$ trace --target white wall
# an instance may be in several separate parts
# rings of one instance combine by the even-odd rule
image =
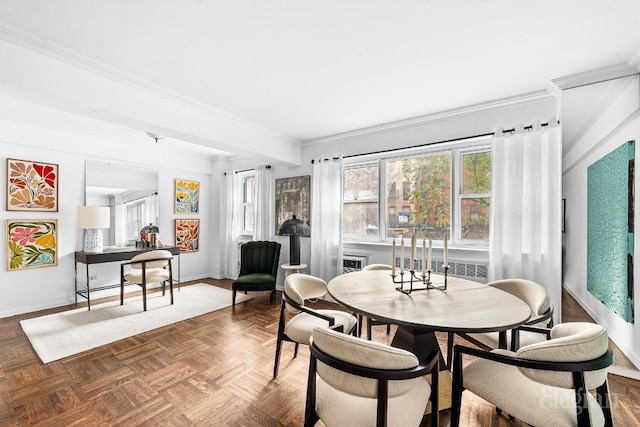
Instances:
[[[160,237],[167,245],[175,242],[174,223],[175,218],[199,218],[201,228],[200,251],[180,255],[180,272],[182,281],[212,276],[210,257],[213,247],[218,247],[217,242],[212,241],[212,219],[218,221],[217,212],[212,207],[211,197],[217,194],[212,188],[211,159],[200,156],[192,156],[173,151],[167,152],[152,141],[148,147],[137,147],[51,129],[44,129],[0,119],[0,123],[3,133],[0,137],[0,174],[2,178],[2,189],[6,188],[6,157],[59,164],[59,212],[6,212],[6,197],[0,198],[0,218],[3,223],[8,219],[58,219],[58,266],[8,272],[6,266],[6,243],[0,245],[0,257],[4,264],[0,270],[0,280],[3,290],[0,300],[0,317],[8,316],[68,304],[74,302],[74,252],[83,249],[83,230],[76,228],[77,207],[84,205],[84,180],[85,160],[107,161],[158,170],[159,174]],[[201,185],[200,214],[196,216],[182,216],[174,214],[174,179],[185,179],[199,181]],[[99,282],[118,283],[119,263],[91,267],[91,274],[99,274]],[[80,271],[84,273],[84,264],[79,264]]]
[[[627,323],[589,292],[587,286],[587,168],[593,163],[627,141],[636,140],[636,154],[637,145],[640,141],[640,101],[638,97],[638,79],[624,89],[625,90],[609,103],[597,120],[589,124],[589,128],[563,157],[563,195],[566,199],[565,233],[563,246],[564,258],[563,281],[566,289],[594,319],[598,323],[606,327],[612,340],[636,366],[640,366],[640,328],[637,317],[639,304],[637,295],[640,288],[638,279],[640,268],[637,262],[634,263],[634,284],[636,323]],[[634,238],[634,248],[640,248],[640,235],[636,230]],[[638,224],[639,214],[636,201],[635,223]],[[640,178],[636,172],[635,183],[637,189]],[[572,96],[573,92],[562,96]]]

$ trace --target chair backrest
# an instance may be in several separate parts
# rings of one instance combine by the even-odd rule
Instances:
[[[320,350],[337,359],[353,364],[371,368],[390,370],[408,369],[415,368],[419,363],[417,357],[411,352],[381,343],[367,340],[338,332],[325,327],[315,327],[312,333],[312,341]],[[377,380],[347,373],[318,362],[317,373],[325,382],[335,389],[352,395],[373,398],[377,397]],[[412,380],[395,380],[389,382],[388,396],[391,397],[405,393],[413,388]]]
[[[488,285],[502,290],[511,294],[521,299],[529,305],[533,315],[539,315],[543,314],[549,309],[551,304],[549,296],[545,288],[541,285],[533,281],[522,279],[504,279],[488,283]]]
[[[131,267],[135,269],[142,269],[143,264],[136,261],[157,260],[145,263],[145,269],[156,268],[162,268],[168,265],[173,256],[170,251],[164,250],[153,250],[151,251],[144,252],[135,256],[131,260]]]
[[[316,298],[321,298],[327,294],[327,285],[325,281],[319,278],[307,274],[299,273],[294,273],[287,276],[284,283],[284,291],[286,295],[298,304],[304,307],[305,300]]]
[[[609,347],[608,335],[606,329],[598,324],[583,322],[569,322],[556,325],[551,330],[551,339],[522,347],[516,353],[516,357],[533,360],[557,362],[572,362],[587,361],[598,358],[606,353]],[[573,380],[571,372],[558,372],[537,370],[526,368],[519,368],[522,374],[534,381],[552,386],[566,388],[573,388]],[[599,387],[606,380],[607,368],[585,373],[585,382],[588,389]]]
[[[392,270],[392,266],[385,264],[367,264],[369,265],[365,265],[362,269],[363,271],[370,270]]]
[[[274,278],[277,277],[280,252],[281,248],[281,244],[277,242],[267,241],[250,241],[241,245],[241,262],[239,275],[243,275],[255,273],[271,274]]]

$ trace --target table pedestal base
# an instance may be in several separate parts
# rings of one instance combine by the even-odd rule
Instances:
[[[425,362],[427,356],[435,350],[439,352],[440,363],[439,385],[439,410],[451,408],[452,383],[451,374],[447,368],[434,332],[429,330],[414,328],[403,326],[398,326],[391,345],[395,347],[404,349],[409,351],[416,355],[421,362]]]

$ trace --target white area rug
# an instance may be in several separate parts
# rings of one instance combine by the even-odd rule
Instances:
[[[119,306],[119,300],[93,306],[89,312],[86,307],[20,321],[24,331],[43,363],[47,363],[161,327],[227,307],[232,306],[232,292],[215,286],[199,283],[192,285],[184,286],[179,290],[174,287],[174,305],[170,304],[169,291],[163,298],[161,292],[150,293],[147,298],[148,310],[144,313],[141,297],[125,298],[123,306]],[[236,298],[236,304],[254,298],[239,292]]]

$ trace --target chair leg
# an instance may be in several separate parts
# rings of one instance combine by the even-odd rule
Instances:
[[[273,378],[275,379],[277,377],[281,352],[282,342],[284,338],[284,333],[285,311],[285,302],[284,297],[282,299],[279,319],[275,358]]]
[[[277,378],[281,353],[282,345],[282,340],[279,333],[276,345],[276,350],[274,366],[273,377],[274,379]]]
[[[387,335],[389,335],[391,331],[391,324],[387,324]]]
[[[294,358],[298,357],[297,356],[298,351],[299,343],[296,342],[295,344],[294,351]]]
[[[367,318],[367,338],[368,340],[372,340],[372,331],[371,318]]]
[[[447,359],[446,363],[447,365],[447,369],[451,370],[452,368],[453,351],[454,339],[454,333],[448,331],[447,336]]]
[[[273,302],[275,301],[276,292],[275,289],[273,289],[270,294],[270,305],[274,303]]]
[[[236,297],[236,292],[238,291],[234,290],[232,292],[232,305],[235,305]]]
[[[124,275],[125,274],[121,273],[120,288],[120,305],[123,305],[124,297]]]
[[[460,422],[461,402],[463,388],[462,367],[462,353],[456,353],[454,359],[452,392],[451,415],[450,427],[458,427]]]
[[[603,411],[605,419],[605,427],[613,427],[613,420],[611,408],[610,398],[608,386],[608,379],[603,384],[596,389],[597,401],[601,407]]]
[[[171,304],[173,305],[174,303],[174,297],[173,280],[170,279],[169,285],[170,295]]]
[[[143,307],[144,311],[147,311],[147,290],[146,283],[144,283],[142,284],[143,300]]]

